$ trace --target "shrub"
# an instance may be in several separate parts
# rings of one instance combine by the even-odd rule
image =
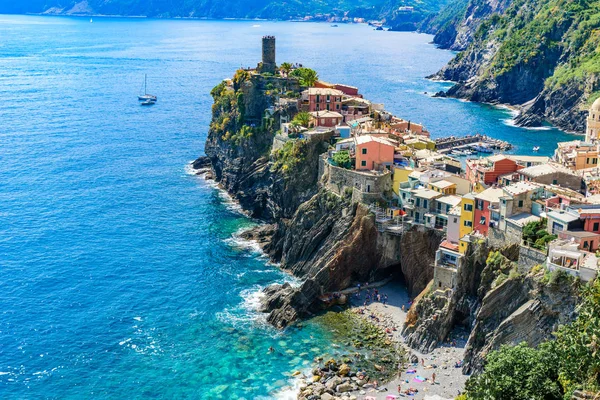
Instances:
[[[349,152],[345,150],[344,150],[336,152],[333,156],[333,162],[338,166],[342,168],[350,169],[351,167],[351,160]]]

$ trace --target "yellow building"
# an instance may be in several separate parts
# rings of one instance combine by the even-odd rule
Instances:
[[[457,191],[456,189],[457,185],[455,183],[447,181],[448,180],[440,180],[435,182],[429,183],[428,187],[431,191],[432,190],[436,191],[445,195],[456,195]]]
[[[393,170],[393,184],[392,189],[394,193],[398,196],[400,196],[400,185],[404,182],[408,182],[408,178],[410,174],[413,170],[412,168],[406,166],[402,166],[394,165]]]
[[[475,207],[475,197],[470,193],[463,196],[460,203],[461,211],[460,218],[459,237],[461,238],[459,244],[459,250],[463,255],[466,251],[467,245],[463,239],[466,235],[470,234],[473,230],[474,215]]]
[[[557,162],[572,170],[576,171],[584,169],[595,168],[599,167],[598,158],[599,160],[598,146],[594,144],[581,141],[582,140],[575,140],[573,141],[557,143],[557,148],[555,151],[555,158]]]
[[[432,140],[422,136],[418,136],[420,137],[411,138],[404,141],[404,142],[407,146],[416,150],[421,150],[425,149],[430,150],[435,150],[435,142]]]

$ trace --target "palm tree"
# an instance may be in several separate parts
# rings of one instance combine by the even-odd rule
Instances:
[[[285,62],[280,65],[280,70],[285,76],[289,76],[288,75],[292,69],[292,64],[287,62]]]

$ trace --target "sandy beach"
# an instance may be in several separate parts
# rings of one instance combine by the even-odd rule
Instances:
[[[456,368],[454,364],[462,360],[467,337],[465,333],[455,332],[451,334],[450,342],[437,348],[429,354],[424,354],[406,347],[400,332],[405,320],[410,303],[406,289],[400,282],[391,282],[382,287],[377,289],[383,300],[384,295],[388,296],[387,305],[376,301],[364,306],[366,291],[364,287],[360,290],[360,297],[355,294],[351,295],[353,310],[374,323],[385,328],[390,328],[389,336],[405,346],[407,352],[417,357],[419,362],[415,364],[408,363],[400,376],[387,384],[380,386],[379,390],[372,389],[364,390],[354,394],[359,400],[369,396],[376,399],[385,399],[390,395],[395,395],[401,398],[424,399],[454,399],[463,389],[468,376],[462,375],[462,368]],[[402,393],[410,388],[417,389],[417,393],[410,395]],[[435,383],[432,382],[432,377],[435,372]],[[402,392],[397,392],[400,383]],[[370,293],[373,294],[373,289],[369,289]],[[421,378],[427,378],[421,382]]]

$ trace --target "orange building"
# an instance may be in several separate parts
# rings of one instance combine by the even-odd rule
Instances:
[[[482,159],[469,159],[466,163],[466,178],[473,184],[480,182],[489,185],[497,183],[499,176],[512,173],[523,168],[523,167],[517,164],[517,162],[503,155],[495,155]]]
[[[377,137],[369,135],[355,137],[356,145],[355,155],[356,153],[355,170],[371,170],[379,168],[380,166],[389,167],[393,165],[394,159],[395,144],[389,140],[381,137]]]
[[[598,145],[584,142],[579,140],[564,142],[557,143],[557,147],[554,158],[559,163],[574,171],[591,168],[598,168],[599,164],[598,162],[599,158]]]

